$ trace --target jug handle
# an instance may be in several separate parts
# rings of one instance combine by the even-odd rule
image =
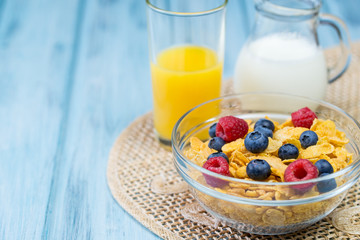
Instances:
[[[340,58],[334,66],[330,68],[328,68],[328,82],[331,83],[338,79],[346,70],[348,67],[350,63],[351,59],[350,36],[347,27],[344,22],[340,19],[332,15],[328,14],[320,14],[320,24],[327,25],[328,25],[334,28],[339,38],[340,47],[341,49],[341,53],[342,53]]]

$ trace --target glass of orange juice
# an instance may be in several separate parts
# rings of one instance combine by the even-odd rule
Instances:
[[[203,102],[220,96],[221,90],[224,51],[225,31],[225,8],[228,0],[146,0],[147,8],[149,42],[151,73],[153,96],[153,118],[155,131],[160,142],[169,145],[173,128],[177,120],[190,109]]]

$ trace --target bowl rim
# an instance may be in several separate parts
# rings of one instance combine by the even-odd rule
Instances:
[[[320,177],[303,181],[291,182],[266,182],[251,180],[247,180],[231,177],[226,176],[210,171],[204,168],[199,166],[184,156],[178,142],[177,143],[176,136],[177,130],[183,119],[195,110],[203,106],[212,102],[238,97],[254,96],[258,95],[259,96],[272,96],[292,98],[297,98],[301,100],[311,101],[315,103],[324,105],[329,108],[332,108],[354,122],[360,132],[360,123],[349,114],[345,111],[337,106],[325,101],[307,97],[290,94],[281,93],[273,92],[249,92],[245,93],[229,94],[206,101],[194,107],[181,116],[174,126],[171,137],[171,140],[173,155],[177,155],[187,164],[201,173],[225,180],[231,182],[249,184],[255,185],[276,186],[289,186],[310,183],[316,183],[325,180],[331,179],[345,174],[355,169],[360,168],[360,160],[354,161],[350,164],[344,168],[336,172]],[[359,145],[355,145],[357,152],[360,153]],[[338,186],[336,189],[340,187]]]

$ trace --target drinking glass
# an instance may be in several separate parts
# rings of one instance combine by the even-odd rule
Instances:
[[[225,29],[225,8],[228,0],[146,0],[147,6],[148,33],[153,99],[153,114],[154,128],[157,136],[161,143],[170,145],[171,133],[177,120],[190,109],[203,102],[220,96],[221,88],[224,53]]]

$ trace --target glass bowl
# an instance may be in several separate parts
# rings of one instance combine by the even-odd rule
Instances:
[[[323,101],[283,94],[267,93],[248,93],[225,96],[206,102],[190,110],[177,121],[172,133],[172,147],[174,163],[178,172],[188,184],[194,197],[206,211],[227,225],[241,231],[257,234],[267,235],[284,234],[302,229],[324,218],[340,204],[350,187],[354,185],[358,179],[360,174],[359,148],[360,144],[360,124],[348,114],[336,106]],[[190,146],[190,139],[195,136],[204,141],[209,139],[208,128],[221,117],[231,115],[245,119],[255,120],[267,116],[271,119],[279,122],[283,122],[291,117],[291,113],[303,107],[308,107],[315,112],[319,119],[330,119],[336,124],[336,128],[344,132],[349,141],[346,145],[347,151],[353,154],[353,162],[343,169],[329,175],[299,182],[275,182],[253,181],[224,176],[204,169],[185,156],[185,152]],[[320,182],[335,181],[337,185],[333,190],[319,194],[316,185]],[[299,193],[293,190],[300,184],[308,184],[314,186],[311,190],[305,193]],[[211,186],[207,184],[204,175],[216,182],[220,186]]]

